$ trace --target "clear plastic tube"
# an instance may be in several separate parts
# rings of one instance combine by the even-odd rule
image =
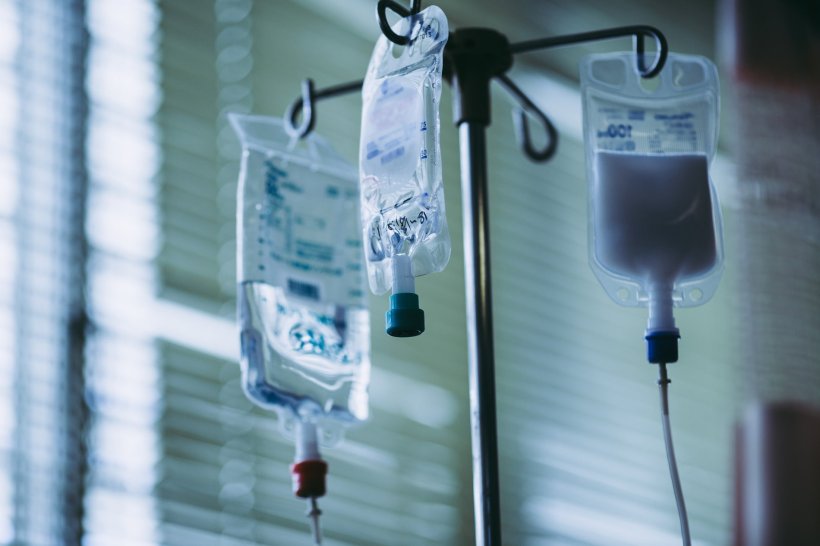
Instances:
[[[666,363],[660,365],[660,378],[658,382],[659,385],[663,432],[668,463],[681,528],[682,542],[684,546],[691,546],[691,539],[687,513],[675,456],[671,432],[671,427],[669,414],[668,393],[668,385],[671,381],[667,377]]]
[[[319,517],[322,513],[318,506],[316,497],[312,497],[307,500],[308,508],[306,514],[310,521],[312,538],[314,542],[315,546],[321,546],[322,542],[322,535]]]

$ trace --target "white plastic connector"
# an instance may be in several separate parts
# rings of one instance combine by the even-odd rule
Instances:
[[[295,445],[296,449],[295,458],[295,463],[311,460],[320,460],[321,458],[319,450],[318,431],[315,423],[305,420],[299,420],[296,429],[296,440]]]
[[[664,285],[654,285],[650,292],[648,324],[647,325],[647,333],[662,331],[677,331],[673,311],[673,304],[672,291],[671,287]]]
[[[415,293],[415,283],[412,271],[412,262],[410,256],[406,254],[397,254],[392,257],[392,294],[407,293]]]

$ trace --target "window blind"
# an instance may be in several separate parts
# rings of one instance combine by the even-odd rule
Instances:
[[[4,3],[0,5],[0,101],[2,111],[0,118],[0,176],[9,182],[0,185],[0,260],[7,266],[0,268],[0,543],[7,544],[14,539],[15,443],[15,433],[17,418],[14,393],[15,387],[17,340],[15,333],[17,329],[17,316],[15,312],[15,288],[19,273],[16,216],[16,205],[19,199],[18,162],[16,155],[16,133],[18,125],[18,74],[16,59],[20,46],[19,22],[20,16],[16,4]]]
[[[159,13],[151,0],[128,0],[113,2],[94,0],[87,3],[86,23],[90,39],[86,85],[89,101],[88,118],[89,132],[86,144],[90,178],[86,232],[90,248],[87,267],[89,279],[88,307],[95,327],[89,341],[86,364],[86,395],[91,411],[87,440],[90,465],[86,477],[84,545],[139,545],[160,544],[155,491],[159,478],[157,465],[161,455],[159,425],[161,375],[152,326],[157,321],[152,305],[157,289],[155,265],[160,239],[156,177],[161,153],[154,117],[160,100],[157,41]]]
[[[0,543],[43,545],[80,543],[83,490],[85,409],[82,397],[82,358],[86,320],[83,300],[85,244],[82,234],[86,181],[82,147],[85,135],[85,106],[83,80],[86,43],[82,21],[83,8],[81,2],[3,2],[0,6],[0,70],[2,101],[0,120],[0,151],[3,181],[0,185],[0,245],[3,265],[0,300],[3,333],[0,354],[3,400],[0,410]]]

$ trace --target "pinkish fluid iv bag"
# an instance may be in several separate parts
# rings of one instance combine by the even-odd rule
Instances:
[[[620,305],[649,307],[649,317],[646,335],[649,342],[650,359],[677,359],[677,336],[672,308],[701,305],[711,298],[722,274],[721,216],[715,188],[709,176],[709,167],[715,153],[718,123],[718,77],[714,64],[702,57],[670,54],[653,90],[643,84],[635,66],[634,52],[587,56],[581,64],[587,174],[589,191],[589,250],[592,269],[609,296]]]

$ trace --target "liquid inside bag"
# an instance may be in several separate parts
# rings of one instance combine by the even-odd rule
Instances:
[[[716,251],[709,185],[707,160],[704,154],[677,154],[655,155],[603,151],[596,154],[595,163],[596,182],[595,193],[598,204],[594,221],[600,230],[595,242],[595,257],[606,269],[621,276],[640,279],[651,277],[655,282],[670,285],[676,280],[696,278],[710,271],[716,261]]]
[[[443,270],[450,257],[450,242],[445,213],[439,138],[439,102],[441,90],[442,53],[448,37],[447,19],[439,8],[431,6],[414,16],[400,20],[394,27],[395,33],[411,36],[408,46],[398,46],[381,35],[374,50],[363,86],[363,108],[360,151],[361,214],[365,254],[370,288],[376,295],[388,291],[394,283],[393,256],[408,255],[413,277]]]
[[[326,141],[312,134],[299,143],[290,141],[279,118],[231,115],[231,121],[244,147],[238,190],[238,307],[243,385],[247,395],[255,404],[278,411],[286,419],[347,422],[360,421],[368,417],[369,349],[369,317],[365,298],[358,210],[359,202],[356,170],[335,153]]]
[[[710,61],[701,57],[670,54],[653,90],[643,84],[635,66],[635,53],[591,55],[582,61],[581,70],[589,199],[590,263],[595,274],[613,300],[622,305],[648,305],[652,299],[671,299],[676,306],[691,306],[703,304],[713,295],[721,276],[723,259],[720,209],[715,188],[709,176],[709,166],[715,152],[718,120],[718,82],[716,69]]]

